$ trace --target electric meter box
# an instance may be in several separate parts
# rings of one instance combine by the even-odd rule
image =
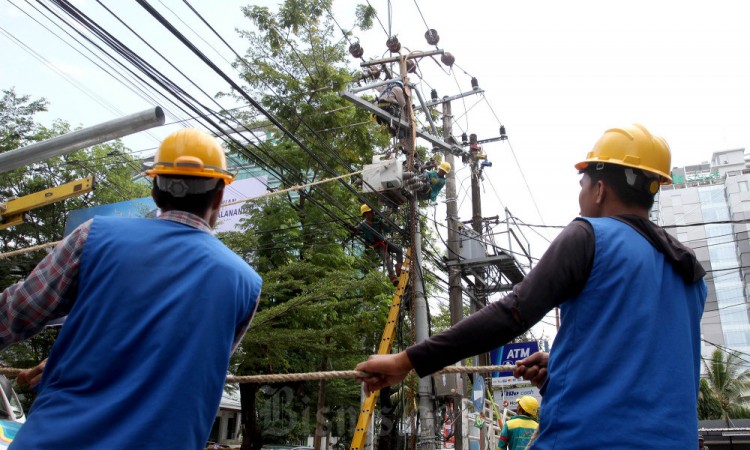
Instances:
[[[403,169],[402,162],[396,159],[380,160],[377,156],[373,158],[373,164],[365,165],[363,169],[363,192],[373,192],[384,191],[401,188],[403,181]]]
[[[487,257],[486,256],[486,250],[484,242],[476,231],[467,227],[463,227],[459,230],[460,242],[459,254],[463,260],[473,260]]]
[[[454,373],[456,374],[443,374],[433,375],[433,378],[435,390],[435,395],[439,397],[448,397],[458,395],[464,395],[463,382],[462,374]]]

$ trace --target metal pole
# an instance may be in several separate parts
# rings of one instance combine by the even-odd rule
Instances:
[[[470,143],[473,143],[470,153],[471,165],[471,181],[472,203],[472,226],[481,240],[482,234],[483,222],[481,206],[481,195],[479,183],[480,170],[479,165],[479,148],[476,144],[476,134],[470,134]],[[473,304],[472,313],[475,309],[480,309],[486,305],[487,301],[487,296],[484,279],[484,270],[480,268],[474,269],[476,281],[474,285],[476,301],[471,303]],[[477,362],[478,365],[486,365],[490,362],[487,353],[478,355]]]
[[[419,224],[418,204],[415,193],[409,198],[409,215],[411,244],[414,261],[414,268],[410,275],[412,281],[415,343],[421,343],[429,337],[429,327],[427,306],[422,279],[421,250],[421,234]],[[418,402],[420,418],[420,440],[425,450],[435,450],[435,424],[432,400],[432,382],[431,377],[424,377],[419,379],[418,388]],[[414,156],[416,140],[416,131],[414,113],[411,104],[411,96],[408,88],[404,90],[407,95],[407,104],[406,109],[411,127],[410,133],[407,139],[409,154],[407,166],[409,171],[414,171]],[[408,86],[406,66],[406,58],[400,58],[400,64],[404,87]]]
[[[416,343],[424,342],[429,336],[429,328],[427,307],[422,280],[421,251],[421,235],[419,222],[417,219],[414,245],[415,249],[414,280],[413,287],[415,291],[416,299],[414,307],[415,321],[415,331]],[[418,390],[420,422],[420,448],[428,450],[435,450],[435,422],[432,398],[432,383],[431,376],[419,378]]]
[[[457,230],[458,214],[456,191],[455,159],[453,154],[449,152],[445,154],[445,161],[449,163],[452,169],[446,176],[446,210],[448,230],[447,245],[448,252],[447,259],[451,262],[458,263],[459,241],[460,237]],[[448,264],[449,286],[449,305],[451,325],[457,324],[463,317],[463,310],[461,280],[461,269],[455,264]],[[454,144],[452,134],[452,109],[450,101],[446,101],[442,103],[443,121],[443,128],[444,140],[450,144]],[[455,450],[463,450],[463,435],[462,422],[460,418],[452,424],[455,441]],[[464,392],[457,391],[453,399],[454,406],[460,411]],[[463,377],[457,373],[456,378]]]
[[[154,108],[72,132],[41,142],[36,143],[0,154],[0,173],[5,172],[31,164],[105,142],[164,124],[165,118],[163,110],[159,107]]]
[[[480,188],[479,183],[479,161],[478,157],[479,149],[477,142],[477,136],[471,133],[470,139],[471,179],[472,205],[472,226],[481,239],[483,222],[482,218]],[[475,268],[475,281],[474,285],[476,302],[472,302],[472,313],[486,305],[487,300],[484,285],[484,270],[480,268]],[[477,365],[482,366],[487,365],[489,359],[487,353],[481,353],[474,358]],[[480,450],[486,450],[486,443],[480,440]],[[480,373],[474,376],[482,376]]]

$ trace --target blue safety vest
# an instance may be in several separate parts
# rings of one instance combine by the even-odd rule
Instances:
[[[561,305],[561,327],[555,339],[549,361],[546,389],[541,407],[539,433],[532,449],[687,449],[695,447],[698,424],[696,406],[699,386],[700,342],[700,322],[707,293],[704,281],[686,284],[667,259],[631,226],[612,218],[583,218],[592,224],[595,236],[595,253],[592,271],[582,292]]]
[[[77,298],[50,354],[37,396],[28,418],[10,448],[26,450],[57,449],[203,449],[219,407],[232,345],[236,332],[255,309],[261,286],[261,279],[247,264],[208,232],[168,220],[96,217],[81,256]]]

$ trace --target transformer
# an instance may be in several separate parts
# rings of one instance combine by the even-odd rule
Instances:
[[[382,192],[401,188],[403,183],[403,175],[402,162],[396,159],[381,160],[379,156],[374,156],[372,164],[365,165],[363,171],[363,193],[374,192]]]

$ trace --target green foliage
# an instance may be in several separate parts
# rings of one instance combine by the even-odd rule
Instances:
[[[713,393],[707,379],[703,378],[700,381],[700,385],[698,403],[698,416],[699,420],[714,420],[722,418],[722,410],[721,403]]]
[[[33,119],[34,114],[47,110],[47,101],[43,99],[38,99],[30,102],[30,96],[19,96],[15,93],[15,89],[11,88],[3,91],[3,97],[0,101],[0,153],[27,145],[39,139],[38,135],[40,131],[40,126]]]
[[[90,176],[95,174],[95,189],[93,193],[75,197],[32,210],[25,218],[24,223],[0,231],[0,252],[6,252],[62,239],[66,217],[73,210],[146,196],[150,190],[145,186],[133,183],[130,178],[138,171],[138,166],[120,141],[115,141],[35,163],[26,167],[3,173],[0,179],[0,201],[27,195]],[[72,130],[66,122],[58,121],[47,127],[35,122],[35,114],[46,110],[47,101],[43,99],[31,100],[29,96],[18,96],[13,89],[3,90],[3,96],[0,102],[0,152],[4,152],[63,134]],[[4,363],[16,367],[31,367],[46,357],[56,337],[56,331],[46,330],[33,338],[5,349],[0,357]],[[4,289],[26,277],[47,252],[42,250],[0,260],[0,289]]]
[[[232,363],[238,374],[313,372],[321,370],[348,370],[375,351],[382,334],[393,290],[383,273],[377,270],[380,262],[368,253],[353,251],[343,243],[351,232],[342,222],[331,217],[327,209],[350,225],[359,220],[359,201],[339,182],[329,182],[251,205],[246,232],[220,236],[227,245],[253,265],[265,280],[259,310]],[[336,32],[329,15],[331,0],[286,0],[275,13],[265,7],[249,6],[242,9],[256,30],[240,32],[249,41],[245,57],[235,63],[250,93],[309,149],[309,153],[276,128],[269,126],[272,137],[263,144],[269,154],[264,157],[283,178],[280,188],[312,182],[348,172],[370,162],[374,151],[382,149],[390,142],[387,134],[371,122],[368,114],[343,100],[339,94],[352,80],[346,61],[345,42],[332,40]],[[264,443],[293,443],[313,433],[320,385],[317,381],[240,390],[243,396],[243,415],[248,422],[245,436],[255,435],[253,445],[258,446],[257,434],[262,433]],[[350,380],[336,380],[324,384],[324,415],[335,436],[351,433],[351,411],[358,413],[359,385]],[[266,117],[247,115],[247,123],[260,124]],[[251,445],[243,441],[243,449]]]
[[[376,10],[370,5],[358,4],[356,7],[356,12],[355,12],[358,23],[358,25],[363,31],[368,30],[373,26],[373,20],[376,15]]]
[[[720,418],[728,421],[733,418],[748,418],[748,405],[745,393],[750,385],[750,372],[745,368],[743,360],[734,352],[724,352],[720,349],[715,349],[710,360],[704,362],[705,378],[701,380],[698,405],[699,419],[716,419]]]

